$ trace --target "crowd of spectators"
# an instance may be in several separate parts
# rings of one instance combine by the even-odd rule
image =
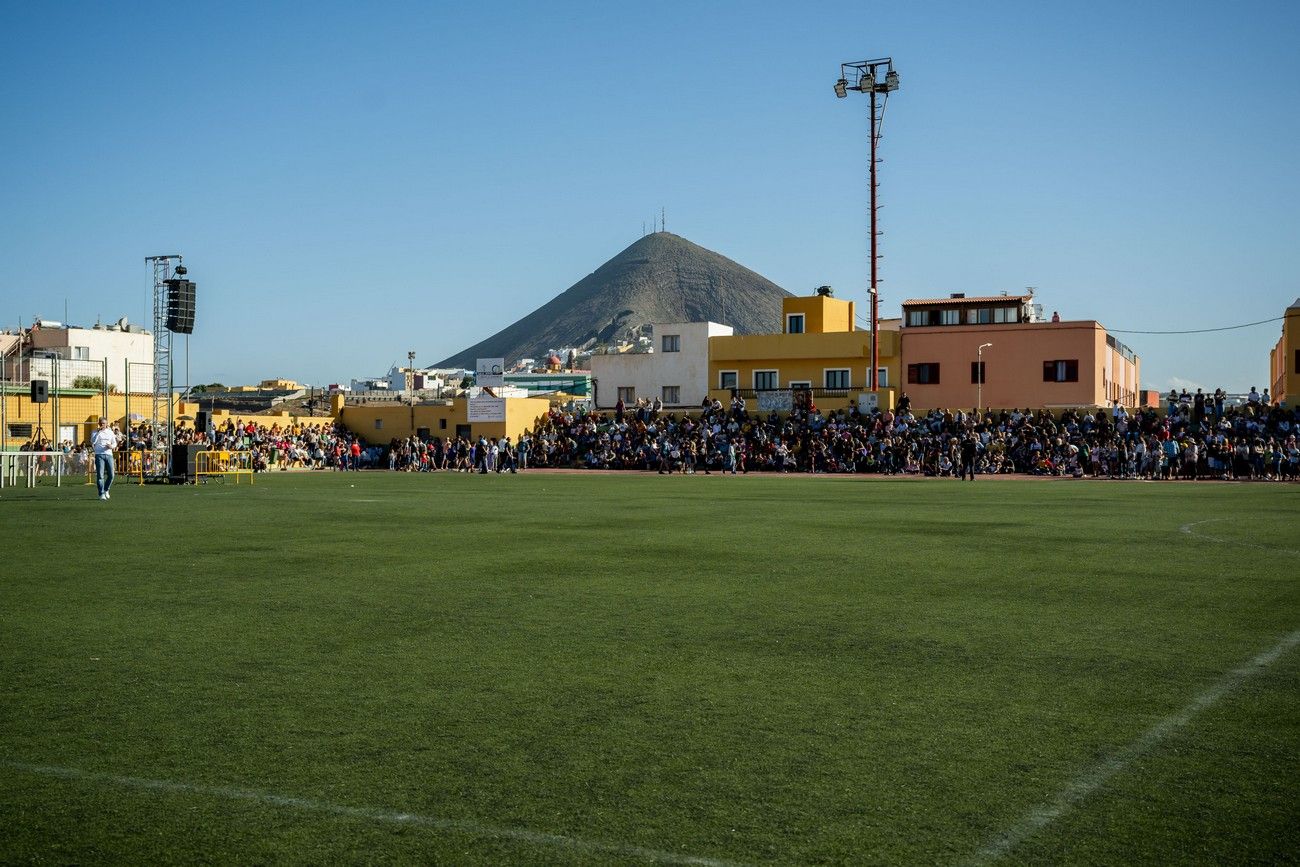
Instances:
[[[1263,395],[1254,394],[1243,405],[1226,406],[1223,394],[1172,395],[1165,414],[1151,408],[1130,411],[1118,405],[1107,411],[1010,410],[984,414],[944,410],[913,413],[904,394],[896,411],[860,412],[856,408],[823,413],[810,401],[789,414],[751,413],[739,396],[726,408],[719,400],[705,401],[697,412],[666,412],[650,403],[612,413],[551,412],[539,419],[527,437],[532,466],[692,473],[739,472],[867,473],[945,476],[1016,473],[1055,476],[1156,479],[1195,478],[1293,480],[1300,476],[1300,418],[1294,410],[1269,405]]]
[[[390,470],[413,472],[447,471],[488,473],[515,472],[527,468],[529,461],[529,443],[527,437],[522,438],[518,444],[512,444],[509,437],[495,438],[481,436],[476,439],[458,436],[445,438],[437,437],[427,440],[412,437],[405,439],[392,439],[388,449],[388,466]]]
[[[342,425],[334,422],[303,422],[262,424],[256,421],[240,419],[209,427],[207,431],[180,427],[176,432],[175,445],[201,445],[215,451],[249,451],[254,472],[296,469],[356,470],[382,466],[385,449],[380,446],[370,446]],[[89,443],[75,444],[68,440],[56,447],[47,439],[33,438],[20,447],[19,452],[56,452],[31,458],[37,476],[54,475],[57,452],[63,452],[61,473],[65,475],[89,473],[92,464],[92,452]],[[169,460],[160,453],[166,447],[161,432],[148,422],[132,425],[123,436],[114,422],[113,430],[119,433],[123,454],[119,456],[119,471],[134,464],[127,459],[126,451],[142,452],[146,474],[165,471]]]
[[[252,453],[253,471],[258,472],[274,470],[307,469],[358,470],[379,465],[382,448],[367,445],[361,438],[336,422],[295,422],[287,424],[273,423],[267,427],[254,420],[228,420],[220,426],[210,426],[206,432],[189,429],[178,430],[176,444],[201,444],[214,450],[247,451]]]
[[[254,470],[384,468],[396,471],[516,472],[528,468],[635,470],[668,473],[864,473],[950,477],[1007,474],[1133,479],[1300,479],[1300,412],[1270,404],[1268,394],[1252,390],[1243,403],[1230,404],[1221,389],[1211,394],[1170,392],[1163,408],[1046,411],[1026,409],[983,413],[941,410],[914,413],[905,393],[896,411],[860,412],[856,407],[824,413],[806,395],[789,414],[751,412],[740,396],[727,405],[707,398],[696,412],[665,411],[661,403],[646,401],[608,413],[553,408],[515,443],[508,437],[395,438],[386,446],[371,445],[333,421],[260,424],[253,420],[229,420],[205,431],[178,430],[176,444],[201,444],[215,450],[251,451]],[[90,463],[89,446],[32,439],[21,447],[26,452],[63,452],[63,474],[85,472]],[[153,427],[143,423],[129,428],[126,438],[132,450],[155,450]],[[54,472],[51,459],[35,457],[38,475]]]

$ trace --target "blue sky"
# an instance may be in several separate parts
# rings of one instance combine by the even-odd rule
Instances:
[[[279,375],[319,384],[380,373],[412,349],[429,364],[489,335],[559,293],[631,243],[664,207],[669,230],[736,260],[798,294],[829,282],[841,297],[866,299],[866,99],[835,99],[831,86],[842,62],[892,55],[903,81],[885,120],[881,170],[882,315],[896,315],[902,298],[958,291],[983,294],[1034,286],[1047,309],[1119,329],[1170,330],[1219,327],[1278,316],[1300,293],[1300,173],[1295,162],[1300,132],[1300,5],[1293,3],[499,3],[495,4],[23,3],[0,1],[0,324],[68,316],[74,323],[147,318],[151,284],[142,259],[152,253],[181,251],[199,287],[198,328],[191,342],[191,381],[245,382]],[[1206,335],[1118,335],[1143,357],[1143,385],[1262,386],[1279,323]]]

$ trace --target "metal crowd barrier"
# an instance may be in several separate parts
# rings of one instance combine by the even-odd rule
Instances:
[[[167,479],[169,472],[169,455],[166,449],[133,449],[124,453],[126,460],[122,459],[123,455],[119,453],[117,471],[129,478],[134,476],[139,484],[143,485],[146,479]],[[92,463],[90,474],[93,481],[94,468]]]
[[[232,476],[238,485],[241,475],[247,475],[249,482],[253,484],[253,451],[212,450],[198,452],[195,457],[195,475],[196,481],[208,476]]]
[[[20,485],[29,488],[35,487],[40,479],[51,477],[60,488],[63,477],[78,474],[73,471],[73,457],[60,451],[21,451],[0,453],[0,488],[7,486],[16,487]],[[93,475],[93,458],[89,469]]]

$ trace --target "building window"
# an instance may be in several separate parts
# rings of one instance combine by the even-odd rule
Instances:
[[[981,361],[971,362],[971,384],[984,384],[986,381],[986,376],[985,363]]]
[[[72,360],[90,360],[90,348],[87,346],[74,346],[72,349]]]
[[[1014,323],[1017,321],[1016,312],[1016,308],[1008,307],[1004,308],[995,308],[993,321],[996,323]]]
[[[1043,382],[1078,382],[1078,359],[1062,360],[1043,361]]]
[[[828,389],[847,389],[851,387],[850,369],[831,369],[824,372],[824,386]]]
[[[908,384],[940,384],[940,363],[935,363],[908,364],[907,378]]]
[[[439,430],[447,430],[447,418],[439,418]]]
[[[763,370],[753,372],[755,390],[770,390],[778,388],[778,370]]]
[[[676,405],[680,403],[680,386],[662,386],[662,400],[665,405]]]
[[[737,371],[719,371],[719,389],[734,389],[738,387],[737,377],[738,377]]]
[[[29,439],[32,435],[33,429],[33,425],[29,423],[9,423],[7,427],[8,429],[8,437],[16,439]]]
[[[374,430],[383,430],[383,418],[376,418],[374,421]]]
[[[619,387],[617,390],[617,398],[622,401],[627,405],[635,403],[635,387]]]
[[[908,326],[924,326],[928,324],[928,313],[925,311],[908,311]]]
[[[663,335],[662,340],[662,351],[666,353],[680,351],[680,335],[672,334],[674,335]]]
[[[941,312],[940,324],[945,325],[957,325],[961,324],[961,317],[960,310],[954,309],[946,309]]]
[[[889,388],[889,383],[888,368],[884,367],[877,368],[876,381],[877,388]]]
[[[805,332],[805,314],[787,314],[786,319],[787,333],[792,334],[801,334]]]

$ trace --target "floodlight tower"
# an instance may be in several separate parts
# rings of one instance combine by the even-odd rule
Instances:
[[[870,143],[869,147],[870,203],[870,319],[872,352],[871,381],[871,392],[878,391],[879,354],[878,349],[878,286],[877,263],[878,259],[877,200],[877,150],[885,107],[890,93],[899,89],[899,77],[892,64],[892,58],[886,58],[841,64],[841,75],[833,87],[838,98],[845,98],[849,90],[870,94]]]
[[[415,373],[414,362],[416,354],[415,351],[408,351],[408,366],[405,371],[405,385],[408,402],[414,402],[414,385]]]

